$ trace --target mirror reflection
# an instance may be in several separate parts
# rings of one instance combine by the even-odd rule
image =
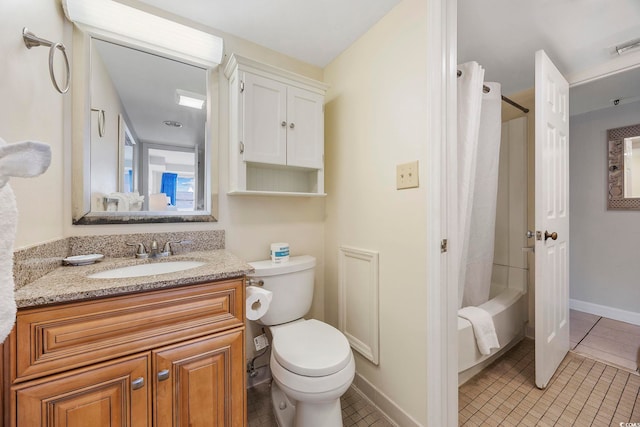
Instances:
[[[608,160],[608,209],[640,209],[640,124],[606,130],[607,132]]]
[[[91,106],[90,171],[91,215],[117,216],[126,211],[128,216],[139,214],[149,216],[206,214],[209,209],[206,154],[207,86],[207,70],[157,55],[92,37],[90,62]]]
[[[624,138],[623,142],[624,146],[624,198],[635,198],[640,197],[640,135]]]

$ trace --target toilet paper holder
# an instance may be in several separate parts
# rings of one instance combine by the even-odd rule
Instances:
[[[264,285],[264,281],[260,279],[248,279],[246,282],[246,286],[257,286],[261,287]]]

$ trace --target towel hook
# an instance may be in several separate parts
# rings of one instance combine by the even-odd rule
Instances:
[[[49,71],[51,80],[55,88],[59,93],[64,94],[69,90],[70,82],[70,67],[65,45],[62,43],[54,43],[36,36],[25,27],[24,27],[22,32],[25,45],[28,49],[39,46],[46,46],[50,47],[49,54]],[[53,65],[54,57],[56,50],[60,50],[62,53],[64,58],[66,71],[66,81],[63,89],[61,89],[55,77]]]

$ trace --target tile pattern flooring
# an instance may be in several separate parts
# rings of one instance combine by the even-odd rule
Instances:
[[[640,376],[589,358],[570,352],[565,358],[545,390],[539,390],[534,383],[534,342],[526,338],[503,357],[459,388],[459,426],[617,426],[621,423],[634,422],[640,423]]]
[[[605,318],[587,313],[571,310],[570,315],[570,334],[571,350],[577,353],[633,372],[638,370],[640,358],[640,326]]]
[[[341,398],[342,411],[344,427],[358,426],[393,427],[394,425],[373,405],[355,389],[352,386]],[[276,427],[277,425],[273,413],[270,394],[270,383],[266,382],[255,386],[247,390],[248,410],[248,427]]]
[[[459,388],[459,426],[617,426],[621,423],[640,423],[640,376],[637,371],[640,355],[640,327],[572,310],[570,321],[571,351],[563,361],[545,390],[536,389],[534,381],[534,342],[527,338],[482,372]],[[344,426],[376,426],[385,427],[394,425],[355,389],[350,388],[341,399]],[[271,404],[269,382],[248,389],[248,427],[277,427]]]

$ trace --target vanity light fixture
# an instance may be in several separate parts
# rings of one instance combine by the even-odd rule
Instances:
[[[204,65],[213,66],[221,63],[223,56],[223,39],[213,35],[166,19],[112,0],[61,0],[65,14],[70,21],[108,32],[117,37],[123,37],[171,52],[179,57],[193,60]]]
[[[196,109],[203,109],[205,101],[205,96],[195,93],[179,89],[176,89],[176,101],[179,105]]]
[[[629,51],[637,48],[640,47],[640,37],[639,39],[635,39],[624,43],[621,45],[615,47],[616,52],[620,55]]]

